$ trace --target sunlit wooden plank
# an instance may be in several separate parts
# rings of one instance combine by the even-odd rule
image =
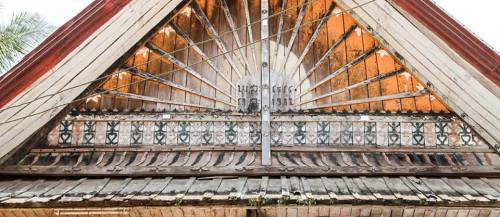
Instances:
[[[218,91],[229,97],[232,97],[228,92],[227,90],[223,90],[203,76],[197,72],[192,68],[186,64],[182,62],[167,52],[158,47],[153,44],[148,42],[146,45],[150,50],[159,55],[162,57],[162,60],[166,60],[176,65],[187,72],[194,76],[213,88]]]
[[[287,5],[287,0],[283,0],[281,7],[280,15],[279,20],[277,33],[276,46],[274,50],[275,58],[275,62],[273,66],[273,70],[272,71],[274,72],[278,69],[276,68],[278,65],[278,55],[280,44],[281,39],[283,34],[282,31],[284,24],[284,20],[285,12]],[[246,1],[248,0],[244,0]]]
[[[172,81],[159,77],[148,72],[142,71],[138,69],[131,67],[125,67],[125,69],[129,70],[132,74],[143,78],[147,80],[155,81],[165,85],[185,91],[189,93],[218,102],[231,106],[237,106],[234,104],[232,104],[228,102],[220,100],[216,98],[202,94],[201,92],[194,90],[179,84],[175,83]],[[235,100],[235,98],[231,96],[230,97]]]
[[[201,105],[188,103],[178,102],[170,100],[159,99],[159,98],[141,95],[129,93],[125,93],[113,90],[105,90],[103,91],[107,94],[119,97],[127,97],[125,98],[140,100],[147,101],[151,102],[168,104],[175,105],[191,107],[208,109],[213,110],[216,108]]]
[[[365,58],[380,48],[376,46],[369,50],[354,59],[350,62],[331,73],[326,77],[321,80],[305,91],[301,93],[296,97],[300,97],[304,95],[318,87],[346,70]]]
[[[237,31],[237,29],[228,6],[227,5],[226,0],[219,0],[220,3],[223,9],[226,20],[229,25],[230,28],[238,47],[238,50],[241,56],[242,60],[242,61],[247,68],[247,69],[253,73],[255,73],[258,71],[255,69],[255,65],[251,66],[247,58],[246,52],[245,51],[245,47],[242,43]]]
[[[350,90],[363,85],[366,85],[372,82],[379,81],[391,76],[399,74],[405,71],[402,67],[401,69],[395,70],[391,72],[385,74],[381,74],[377,76],[368,79],[361,82],[356,83],[349,86],[345,87],[320,95],[308,100],[302,102],[301,101],[299,105],[305,104],[311,102],[327,97],[343,92]]]
[[[423,95],[428,94],[428,91],[425,89],[422,90],[417,92],[408,92],[390,95],[381,96],[368,98],[358,99],[340,102],[336,102],[332,103],[318,105],[305,108],[303,109],[305,110],[309,110],[325,108],[330,107],[340,106],[347,105],[362,103],[366,103],[376,101],[387,100],[404,98],[420,96]]]
[[[319,23],[315,29],[315,30],[313,34],[310,38],[306,46],[292,68],[292,74],[291,78],[294,78],[297,72],[300,65],[308,52],[312,47],[315,41],[319,35],[324,25],[327,21],[336,5],[335,2],[332,2],[328,10],[322,16]]]
[[[283,71],[285,67],[291,52],[291,50],[295,42],[295,40],[298,35],[299,30],[302,25],[302,22],[304,18],[309,0],[304,0],[303,4],[302,5],[297,19],[292,31],[292,34],[285,51],[285,56],[278,72],[282,72]]]
[[[239,69],[236,65],[231,56],[229,51],[218,34],[216,30],[207,17],[196,1],[191,2],[191,6],[194,10],[196,16],[204,26],[209,34],[212,36],[217,45],[224,55],[224,56],[230,65],[240,78],[242,77],[242,74]]]
[[[300,80],[297,86],[299,86],[306,80],[310,77],[310,76],[316,69],[318,67],[326,60],[327,60],[331,53],[353,32],[356,27],[357,29],[357,24],[353,25],[340,37],[336,40],[334,44],[332,44],[322,57],[317,61],[313,67],[306,72],[306,76]]]
[[[190,38],[180,27],[173,23],[170,24],[170,25],[177,35],[181,36],[188,44],[191,48],[199,54],[215,72],[219,75],[235,89],[236,89],[236,87],[232,81],[226,76],[226,74],[221,71],[207,54],[191,39]]]

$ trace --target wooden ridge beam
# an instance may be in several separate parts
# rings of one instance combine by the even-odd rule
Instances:
[[[231,79],[227,77],[225,73],[224,73],[219,69],[213,61],[193,40],[178,26],[174,23],[170,23],[170,25],[177,35],[181,36],[188,44],[191,48],[201,56],[213,70],[223,78],[232,88],[236,89],[236,88],[235,84],[231,81]]]
[[[329,18],[332,12],[336,6],[335,2],[332,1],[327,11],[322,16],[319,23],[316,27],[314,32],[312,36],[310,37],[308,42],[294,66],[292,68],[292,74],[291,78],[294,78],[297,72],[300,65],[310,49],[311,49],[315,41],[319,35],[323,27]]]
[[[307,7],[309,3],[309,0],[304,0],[304,1],[299,12],[299,14],[295,24],[293,28],[291,37],[288,43],[287,47],[285,51],[285,57],[282,64],[277,72],[281,73],[284,69],[285,67],[291,52],[291,50],[294,44],[295,44],[295,40],[298,35],[299,30],[302,24],[303,19],[304,19]]]
[[[327,82],[341,73],[353,66],[367,57],[379,49],[379,47],[378,46],[374,46],[374,47],[368,50],[354,59],[350,62],[344,65],[338,69],[331,73],[329,75],[313,85],[313,86],[309,88],[305,91],[301,93],[297,96],[295,97],[296,99],[312,91],[323,84]]]
[[[324,108],[331,107],[347,105],[355,104],[372,102],[377,101],[387,100],[403,98],[422,96],[423,95],[428,94],[428,90],[424,89],[416,92],[407,92],[389,95],[374,97],[369,98],[357,99],[347,101],[337,102],[325,104],[317,105],[305,108],[303,109],[307,110]]]
[[[221,103],[227,105],[231,106],[236,107],[236,105],[210,96],[205,95],[200,92],[195,90],[173,82],[173,81],[168,80],[152,74],[148,72],[143,71],[134,67],[124,66],[124,70],[128,70],[134,75],[144,78],[144,79],[154,81],[174,88],[188,92],[188,93],[192,94]],[[230,96],[230,98],[236,101],[235,97]]]
[[[201,108],[212,110],[216,110],[215,108],[201,105],[188,103],[178,102],[170,100],[165,100],[154,97],[147,96],[129,93],[125,93],[113,90],[108,90],[104,89],[105,93],[113,96],[124,97],[132,99],[141,100],[150,102],[168,104],[184,106],[192,107]]]
[[[233,68],[240,78],[242,77],[242,74],[238,68],[230,55],[229,51],[226,47],[224,43],[218,34],[216,30],[207,17],[196,1],[192,1],[191,6],[194,10],[196,16],[203,25],[207,31],[212,37],[215,41],[220,50],[224,53],[224,56],[232,68]]]
[[[239,49],[238,50],[241,56],[243,62],[249,71],[252,71],[253,74],[257,73],[257,69],[254,69],[255,65],[251,66],[247,58],[247,57],[246,53],[244,49],[245,48],[243,44],[242,43],[237,31],[238,30],[233,19],[230,11],[228,6],[226,2],[226,0],[219,0],[219,1],[222,6],[227,23],[228,23],[234,38]]]
[[[403,67],[399,69],[395,70],[385,74],[381,74],[363,81],[335,90],[331,91],[331,92],[320,95],[308,100],[299,103],[299,105],[301,105],[321,99],[327,97],[340,93],[356,88],[363,85],[366,85],[372,82],[379,81],[384,79],[401,73],[405,71]]]
[[[146,47],[162,57],[163,58],[160,59],[165,60],[165,59],[181,68],[192,75],[216,90],[229,97],[232,98],[231,94],[227,93],[227,91],[220,88],[216,85],[214,84],[205,77],[203,76],[188,65],[182,62],[175,57],[169,53],[149,42],[147,44],[146,42]]]
[[[353,24],[348,30],[335,41],[323,55],[313,66],[313,67],[306,72],[306,76],[300,80],[297,86],[299,86],[313,74],[315,69],[317,68],[327,59],[334,50],[336,48],[344,41],[345,41],[350,34],[357,28],[357,24]]]

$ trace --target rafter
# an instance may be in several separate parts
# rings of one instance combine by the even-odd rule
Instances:
[[[224,43],[211,23],[205,14],[196,1],[191,2],[191,6],[194,10],[196,16],[200,21],[202,23],[206,30],[213,38],[219,48],[223,52],[224,56],[230,65],[240,78],[242,77],[242,74],[238,68],[230,55],[230,54]]]
[[[236,87],[234,83],[221,71],[207,54],[181,29],[176,24],[172,23],[170,25],[177,35],[181,36],[188,44],[191,48],[201,56],[214,71],[218,74],[235,89],[236,89]]]
[[[219,1],[222,6],[227,23],[228,23],[234,38],[239,49],[238,50],[241,56],[242,60],[244,64],[247,68],[249,70],[253,72],[251,73],[256,73],[257,71],[258,70],[254,69],[255,65],[251,66],[246,56],[247,56],[244,47],[238,34],[236,26],[228,6],[226,2],[226,0],[219,0]]]
[[[324,104],[304,108],[304,110],[309,110],[325,108],[339,106],[349,105],[363,103],[367,103],[377,101],[389,100],[396,99],[414,97],[421,96],[429,93],[426,89],[422,89],[422,90],[415,92],[407,92],[389,95],[373,97],[369,98],[356,99],[347,101]]]
[[[182,106],[194,107],[198,108],[202,108],[206,109],[215,110],[215,108],[201,105],[188,103],[178,102],[170,100],[165,100],[154,97],[147,96],[129,93],[125,93],[113,90],[108,90],[104,89],[105,93],[108,95],[116,96],[121,97],[125,97],[131,99],[141,100],[150,102],[168,104]]]
[[[205,77],[186,64],[182,62],[173,56],[169,53],[149,42],[147,44],[146,42],[146,47],[163,58],[160,59],[165,60],[165,59],[181,68],[192,75],[221,93],[229,97],[232,97],[227,91],[220,88],[216,85],[214,84]]]
[[[285,51],[285,57],[283,63],[282,63],[279,71],[282,72],[290,55],[291,51],[292,48],[295,42],[295,40],[298,35],[298,33],[305,15],[308,3],[309,0],[304,0],[304,1],[302,5],[297,19],[295,24],[293,28],[292,34]]]
[[[313,67],[306,72],[306,76],[300,80],[297,86],[299,86],[312,75],[312,74],[330,55],[342,42],[346,40],[348,36],[352,33],[357,26],[358,25],[354,24],[341,36],[335,41],[333,45],[329,47],[329,48],[325,53],[313,66]]]
[[[363,81],[353,84],[349,86],[338,89],[331,92],[320,95],[313,98],[299,103],[299,105],[301,105],[318,100],[327,97],[340,93],[356,88],[360,86],[369,84],[370,83],[375,81],[379,81],[392,76],[396,75],[405,71],[403,67],[399,69],[395,70],[385,74],[381,74]]]
[[[124,65],[124,70],[128,70],[134,75],[144,78],[144,79],[154,81],[174,88],[185,91],[191,94],[192,94],[221,103],[231,106],[236,107],[236,105],[210,96],[204,95],[204,94],[200,92],[181,85],[169,80],[159,77],[148,72],[143,71],[133,67],[125,66]],[[236,101],[235,97],[230,96],[230,98]]]
[[[282,30],[284,23],[284,16],[286,12],[285,12],[287,5],[287,0],[283,0],[282,2],[279,20],[277,33],[276,46],[274,50],[275,58],[275,62],[273,66],[273,72],[275,72],[277,68],[276,68],[278,65],[277,59],[278,61],[278,53],[282,36]],[[244,0],[246,1],[248,0]]]
[[[327,12],[325,12],[322,16],[320,21],[315,30],[313,34],[309,40],[301,55],[292,68],[292,74],[291,78],[294,78],[297,72],[300,65],[310,49],[311,49],[315,41],[319,35],[322,29],[322,28],[327,21],[330,16],[336,5],[335,2],[332,2]]]
[[[253,35],[252,25],[250,17],[250,13],[248,4],[248,0],[243,0],[245,9],[245,13],[246,23],[248,31],[249,43],[251,44],[252,56],[257,72],[258,70],[257,66],[258,66],[256,55],[257,55]]]
[[[339,74],[345,71],[356,64],[357,63],[361,61],[379,49],[379,46],[375,46],[370,49],[357,57],[350,62],[341,67],[335,71],[331,73],[326,77],[321,80],[305,91],[296,96],[296,99],[303,96],[304,95],[318,87],[327,82],[338,75]]]

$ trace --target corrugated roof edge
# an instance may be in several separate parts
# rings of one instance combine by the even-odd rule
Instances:
[[[500,55],[494,50],[461,24],[455,20],[436,4],[429,0],[393,0],[394,3],[425,26],[440,38],[451,48],[458,54],[481,72],[486,77],[500,87]]]
[[[37,47],[22,59],[19,63],[6,73],[0,77],[0,104],[0,108],[4,106],[12,100],[61,61],[111,18],[130,2],[130,0],[95,0],[82,11],[58,29],[47,38]]]

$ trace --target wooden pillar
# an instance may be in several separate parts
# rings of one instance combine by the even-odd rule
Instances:
[[[262,132],[261,136],[262,148],[262,165],[271,165],[271,129],[270,122],[271,116],[270,112],[271,110],[270,106],[271,101],[270,92],[270,71],[269,67],[270,63],[269,48],[269,24],[268,20],[269,12],[269,8],[268,0],[262,0],[261,3],[261,56],[262,60],[261,67],[261,128]]]

